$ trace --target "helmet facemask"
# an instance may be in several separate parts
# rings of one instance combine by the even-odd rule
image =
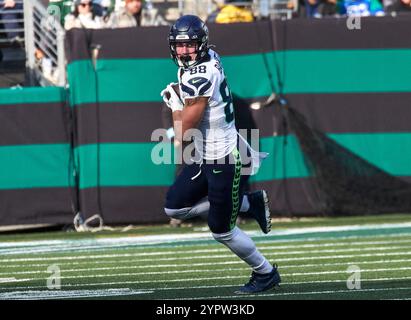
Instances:
[[[208,51],[208,30],[205,24],[197,17],[188,15],[182,17],[176,21],[175,25],[172,26],[168,38],[170,51],[172,58],[179,67],[189,68],[194,66],[200,62],[206,55]],[[196,51],[185,54],[177,54],[177,44],[189,44],[191,45],[196,44]]]
[[[207,47],[206,45],[200,42],[194,41],[189,41],[185,42],[174,42],[170,44],[170,46],[173,58],[178,66],[187,68],[191,67],[195,65],[205,56]],[[185,49],[181,48],[185,45]]]

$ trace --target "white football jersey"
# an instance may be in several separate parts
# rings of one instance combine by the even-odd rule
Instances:
[[[206,160],[213,160],[222,158],[233,151],[237,143],[237,132],[235,126],[234,113],[231,92],[228,86],[222,65],[219,57],[217,53],[210,49],[209,50],[210,59],[188,69],[179,68],[178,76],[180,89],[180,95],[184,102],[186,98],[203,97],[209,97],[209,101],[198,128],[201,132],[201,136],[194,136],[195,150],[199,153],[200,157]]]

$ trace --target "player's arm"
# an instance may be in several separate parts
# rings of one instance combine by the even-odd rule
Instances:
[[[196,97],[194,98],[186,98],[185,100],[184,109],[180,111],[173,111],[174,128],[177,140],[182,141],[182,138],[187,130],[198,127],[199,123],[202,118],[204,111],[208,103],[209,97]]]

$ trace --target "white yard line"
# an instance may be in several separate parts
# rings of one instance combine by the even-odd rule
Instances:
[[[310,295],[332,294],[345,293],[350,293],[354,294],[355,293],[368,292],[391,291],[396,291],[396,290],[400,291],[409,290],[411,295],[411,287],[396,287],[392,288],[377,288],[373,289],[343,290],[332,290],[320,291],[298,292],[293,292],[283,293],[279,292],[273,293],[263,293],[259,295],[243,295],[221,296],[215,296],[197,297],[191,298],[183,297],[185,298],[168,299],[171,300],[193,300],[214,299],[229,299],[234,298],[238,299],[242,297],[245,298],[252,297],[256,298],[261,297],[272,297],[287,296]]]
[[[411,259],[400,259],[396,260],[383,260],[362,262],[360,261],[351,261],[343,263],[335,263],[321,264],[321,266],[344,266],[355,265],[372,264],[376,264],[385,263],[383,264],[406,262],[411,262]],[[103,282],[84,284],[75,284],[77,285],[68,284],[66,285],[62,284],[62,287],[73,287],[96,286],[118,284],[131,284],[128,282],[118,281],[120,282]],[[234,270],[238,271],[243,270],[245,271],[250,269],[247,267],[242,267],[238,268],[226,268],[218,270],[214,269],[198,269],[194,272],[202,273],[203,272],[214,272],[221,271]],[[293,268],[299,268],[318,267],[318,264],[308,264],[304,265],[282,265],[280,271],[283,276],[282,270]],[[35,289],[44,288],[44,286],[33,286],[29,287],[25,286],[17,287],[0,288],[0,291],[4,290],[31,289]],[[182,271],[167,271],[159,273],[162,274],[166,273],[168,274],[175,273],[179,273]],[[4,281],[5,283],[10,282],[17,282],[15,278],[4,278],[10,281]],[[411,279],[411,278],[404,277],[400,278],[394,278],[397,279]],[[382,278],[382,280],[387,279],[395,279],[393,278]],[[193,265],[185,265],[184,267],[191,266]],[[26,282],[32,279],[25,279]],[[324,282],[322,281],[313,281],[316,282]],[[67,270],[63,270],[64,274]],[[334,280],[337,281],[343,281],[341,280]],[[206,265],[212,265],[211,263]],[[131,283],[134,283],[133,280]]]
[[[210,289],[214,288],[217,289],[221,287],[237,287],[239,284],[228,284],[230,285],[207,286],[182,287],[173,287],[157,288],[143,289],[146,290],[160,291],[179,290],[185,290],[206,289]],[[334,280],[317,280],[311,281],[289,282],[282,282],[281,284],[282,286],[303,285],[309,284],[338,283],[346,283],[347,281],[346,279],[342,280],[338,280],[332,279]],[[361,282],[377,282],[403,280],[411,280],[411,277],[394,277],[390,278],[383,278],[361,279]],[[106,285],[120,284],[122,283],[117,283],[106,283]]]
[[[62,272],[70,272],[108,270],[135,269],[179,268],[198,267],[208,266],[215,265],[215,262],[210,263],[205,262],[194,265],[190,263],[186,264],[159,264],[154,267],[150,265],[146,265],[142,266],[136,265],[131,266],[109,267],[87,268],[79,269],[62,269]],[[281,265],[281,268],[306,268],[317,267],[340,266],[358,264],[369,264],[392,263],[411,262],[411,259],[396,259],[392,260],[383,260],[353,261],[342,262],[314,264],[297,264]],[[115,260],[111,261],[102,261],[98,264],[113,263],[117,264],[126,263],[136,263],[140,260]],[[14,275],[18,274],[39,273],[46,273],[46,270],[41,271],[37,270],[35,271],[13,271],[12,274]],[[49,266],[49,264],[45,264],[44,266]],[[40,265],[31,265],[36,267]],[[74,263],[70,263],[69,265],[76,264]],[[61,267],[61,263],[57,266]],[[203,269],[198,270],[202,271]]]
[[[39,261],[53,261],[76,260],[82,259],[87,260],[103,258],[134,257],[139,257],[163,255],[176,255],[176,251],[169,250],[167,251],[133,253],[106,254],[98,255],[78,255],[57,257],[55,256],[50,257],[28,258],[23,258],[1,259],[1,263],[12,262]],[[369,251],[382,251],[391,249],[403,249],[407,246],[394,246],[390,247],[381,247],[340,249],[310,250],[303,250],[283,252],[278,252],[277,256],[290,255],[321,253],[353,252],[362,251],[360,252]],[[157,262],[159,260],[164,261],[182,259],[192,259],[192,257],[174,257],[170,258],[155,258]],[[276,250],[276,246],[272,246],[270,247],[265,247],[264,250],[270,250],[268,249]],[[181,254],[188,254],[195,253],[188,251],[186,252],[182,251]],[[231,255],[214,256],[219,258],[223,257],[228,257]],[[211,254],[203,257],[211,258]],[[152,261],[152,257],[145,260],[148,261]],[[228,252],[227,248],[222,250],[223,251]],[[144,259],[139,260],[144,262]]]
[[[134,272],[127,272],[129,273],[99,274],[86,275],[64,276],[59,277],[61,280],[68,279],[90,279],[97,278],[120,277],[130,277],[135,276],[154,275],[165,274],[165,272]],[[282,273],[283,276],[299,276],[316,275],[339,274],[347,274],[347,270],[338,270],[334,271],[315,272],[297,273]],[[144,280],[138,281],[135,283],[146,283],[169,282],[199,281],[199,278],[185,278],[181,279],[170,279],[148,280]],[[402,271],[411,270],[411,267],[402,267],[398,268],[391,268],[369,269],[362,269],[361,273],[375,272],[396,271]],[[202,278],[202,280],[209,279],[223,279],[242,278],[245,276],[226,276],[222,277],[214,277]],[[25,278],[26,281],[40,280],[42,279],[36,278]],[[195,270],[186,270],[181,273],[188,272],[194,273]]]
[[[391,238],[395,238],[390,241],[397,241],[394,239],[405,237],[409,238],[411,234],[409,233],[400,233],[402,234],[386,235],[358,236],[341,237],[335,240],[331,239],[316,238],[296,239],[288,239],[286,240],[282,239],[280,240],[274,239],[263,241],[258,241],[258,245],[266,243],[278,243],[287,242],[291,243],[306,242],[311,242],[326,241],[331,244],[334,243],[343,243],[340,241],[347,241],[347,244],[352,243],[351,241],[355,241],[359,243],[366,242],[362,239],[369,238],[385,238],[383,239]],[[79,256],[75,258],[81,258],[88,259],[90,256],[95,257],[102,257],[113,256],[113,254],[96,255],[92,254],[91,255]],[[18,261],[22,258],[10,258],[11,259],[2,259],[1,262],[7,262]],[[184,252],[184,246],[176,244],[170,248],[177,249],[181,249],[182,252]],[[28,260],[26,261],[37,261],[39,258],[23,258]],[[147,255],[158,253],[149,252],[151,253],[143,253]],[[162,251],[165,252],[170,251],[168,247],[166,251]],[[87,252],[93,252],[90,250],[84,250]],[[148,249],[143,247],[137,249]],[[81,250],[76,250],[74,251],[78,252]],[[127,256],[130,254],[125,254],[123,255]],[[156,252],[162,252],[157,250]],[[114,256],[118,256],[115,253]],[[41,261],[44,258],[40,258]],[[155,250],[155,248],[151,248]],[[59,257],[55,257],[56,259]]]
[[[154,267],[151,265],[136,265],[141,261],[138,259],[128,259],[126,260],[104,260],[89,262],[82,261],[78,262],[70,262],[58,263],[58,267],[72,266],[76,266],[95,264],[101,265],[114,264],[118,265],[127,264],[120,267],[108,267],[106,268],[113,269],[121,269],[136,268],[140,269],[153,268],[189,267],[194,265],[190,263],[178,264],[158,264]],[[50,266],[50,263],[43,263],[39,264],[17,264],[13,265],[1,266],[2,269],[33,268],[46,267],[45,269]],[[386,263],[397,262],[407,262],[411,260],[407,259],[398,259],[394,260],[380,260],[376,261],[372,260],[364,261],[357,261],[345,262],[352,264],[360,264],[381,263],[388,262]],[[318,266],[318,264],[306,264],[304,265],[298,264],[294,265],[287,265],[287,267],[297,267],[308,266],[306,267]],[[321,263],[321,266],[337,265],[341,265],[345,263]],[[202,266],[213,265],[216,263],[201,263],[196,266]],[[264,254],[268,257],[271,256],[275,256],[275,252],[271,254]],[[81,270],[94,270],[97,268],[85,268]],[[17,274],[16,271],[12,271],[14,275]],[[65,273],[68,270],[63,268]],[[106,267],[102,267],[100,268],[105,269]],[[131,267],[130,264],[134,264]]]
[[[196,273],[200,272],[203,273],[212,273],[216,272],[237,271],[246,271],[251,270],[247,267],[241,267],[237,268],[233,268],[213,269],[183,270],[153,271],[149,272],[134,272],[130,275],[136,276],[155,275],[169,275],[173,274]],[[311,272],[293,273],[289,274],[285,273],[280,273],[284,276],[293,276],[310,275],[331,274],[335,273],[338,274],[344,271],[339,270],[334,271],[319,271]],[[74,269],[68,270],[63,270],[62,273],[71,272],[92,272],[97,271],[112,270],[137,269],[138,267],[123,268],[119,267],[115,268],[104,268],[86,269],[78,270]],[[290,266],[284,265],[280,269],[300,268],[312,266],[319,266],[317,265],[304,265],[298,266],[294,265]],[[45,271],[34,271],[32,272],[21,272],[13,273],[14,275],[21,274],[49,274]],[[398,269],[393,268],[383,269],[377,271],[402,270],[411,270],[407,266],[402,269]],[[351,264],[344,263],[342,264],[328,264],[328,266],[348,266]],[[10,279],[11,283],[17,278],[5,278],[5,280]],[[411,260],[399,260],[402,262],[411,262]],[[94,273],[94,275],[99,276],[105,274]],[[388,262],[384,260],[384,264],[388,264]],[[375,262],[370,263],[365,264],[375,264]],[[360,265],[365,263],[356,263]],[[325,265],[320,266],[327,266],[327,264],[323,264]],[[371,271],[369,270],[363,270],[366,271]],[[112,275],[116,276],[117,274]],[[1,278],[0,281],[1,284]]]
[[[402,233],[400,234],[395,234],[364,236],[353,236],[334,238],[320,238],[309,238],[298,241],[294,239],[290,240],[282,240],[280,241],[275,239],[269,240],[258,240],[257,245],[260,246],[266,244],[276,244],[282,242],[292,243],[281,247],[287,248],[286,247],[292,248],[299,247],[310,247],[325,246],[323,247],[332,246],[359,245],[366,244],[376,244],[393,243],[409,242],[411,234],[407,233]],[[387,239],[394,238],[394,239],[387,241],[370,241],[366,238],[382,238]],[[294,243],[297,242],[315,242],[317,241],[321,241],[321,243],[306,244]],[[407,238],[409,239],[403,240],[399,240],[395,238]]]
[[[236,287],[240,284],[236,283],[224,285],[210,285],[196,286],[174,287],[145,288],[139,288],[139,290],[150,291],[158,291],[181,290],[211,289],[216,288],[216,289],[224,287]],[[139,284],[139,281],[116,281],[114,282],[101,282],[93,283],[71,284],[62,284],[61,287],[68,287],[72,288],[85,287],[97,286],[128,285]],[[348,281],[346,279],[342,280],[328,279],[330,280],[316,280],[310,281],[288,282],[282,282],[281,285],[283,286],[312,284],[335,283],[345,283]],[[411,277],[387,277],[385,278],[372,278],[366,279],[362,277],[361,282],[381,282],[388,281],[407,280],[411,280]],[[22,290],[41,289],[41,288],[45,289],[44,285],[40,286],[31,286],[11,287],[7,288],[7,291],[14,290]],[[239,277],[233,277],[236,278],[241,278]]]
[[[103,297],[120,296],[140,295],[153,293],[153,291],[141,290],[133,290],[126,288],[122,288],[120,289],[110,289],[88,290],[52,290],[30,291],[26,291],[24,292],[20,291],[12,292],[0,293],[0,300],[38,300],[53,299],[57,299],[90,298],[95,297],[99,298]]]
[[[362,242],[340,243],[332,243],[314,244],[298,245],[298,248],[317,248],[328,247],[351,246],[375,245],[402,244],[410,243],[411,245],[411,240],[398,240],[394,241],[368,241]],[[181,253],[186,255],[190,255],[200,253],[208,253],[227,252],[228,249],[224,248],[216,248],[214,249],[208,249],[190,250],[178,252],[170,250],[166,251],[162,251],[142,253],[135,253],[135,257],[142,256],[171,255],[175,255]],[[95,263],[101,264],[108,263],[120,263],[134,261],[142,261],[140,260],[129,260],[116,260],[90,261],[80,261],[63,263],[61,262],[58,264],[65,265],[75,265]],[[0,264],[0,268],[33,267],[49,266],[49,263],[31,264]],[[259,244],[258,247],[261,251],[270,250],[270,249],[277,250],[293,249],[297,246],[293,245],[287,245],[279,246],[275,245],[267,246],[263,246]],[[1,262],[9,262],[11,259],[4,259],[0,261]],[[192,259],[191,257],[187,259]]]
[[[0,283],[8,283],[16,281],[16,278],[14,277],[10,277],[8,278],[0,278]]]
[[[379,253],[375,253],[365,254],[361,252],[359,254],[349,255],[332,255],[308,257],[283,258],[276,258],[275,261],[278,262],[301,261],[319,260],[342,259],[350,258],[367,257],[378,257],[401,256],[411,256],[411,251],[406,252],[397,252]],[[191,266],[219,265],[241,264],[245,262],[235,260],[230,261],[217,262],[191,264]],[[160,265],[163,267],[181,267],[186,264],[168,264],[166,265]],[[141,261],[141,258],[135,261],[137,263]],[[276,256],[276,254],[274,253],[271,255]],[[270,256],[268,253],[266,256]]]
[[[350,246],[378,245],[401,244],[411,244],[411,240],[398,240],[396,241],[367,241],[363,242],[343,243],[340,242],[336,243],[312,244],[301,245],[295,246],[297,245],[270,245],[270,246],[258,244],[258,248],[261,250],[280,250],[295,249],[297,246],[299,249],[308,248],[337,247],[344,246]],[[216,248],[212,249],[183,250],[176,250],[178,251],[168,250],[167,251],[159,250],[154,252],[150,252],[134,253],[133,256],[147,256],[168,255],[185,254],[183,255],[202,253],[207,253],[226,252],[229,250],[225,248]],[[2,259],[0,262],[8,262],[14,259]],[[9,267],[0,264],[0,268]],[[76,256],[79,257],[91,257],[89,256]],[[352,249],[345,249],[348,250],[354,250]],[[306,252],[311,252],[309,251],[303,251]]]
[[[137,246],[151,244],[165,244],[172,243],[176,241],[189,241],[212,240],[213,238],[209,232],[181,234],[148,235],[144,236],[112,237],[85,239],[53,240],[25,241],[4,242],[0,244],[0,252],[3,254],[22,254],[26,253],[55,252],[67,250],[71,251],[76,248],[80,250],[95,249],[105,249],[122,247],[127,246]],[[335,232],[366,230],[380,230],[396,228],[406,228],[411,227],[411,221],[404,223],[375,224],[357,225],[352,225],[328,227],[317,227],[297,228],[281,230],[274,230],[266,237],[275,238],[277,236]],[[260,231],[246,231],[251,236],[264,236]],[[6,250],[11,248],[14,250]]]
[[[98,297],[123,296],[149,294],[160,291],[181,290],[215,289],[225,287],[234,287],[238,285],[205,286],[166,288],[155,288],[134,290],[127,288],[106,289],[92,290],[60,290],[16,291],[0,293],[0,299],[4,300],[27,299],[54,299]],[[168,299],[171,300],[195,300],[199,299],[240,298],[254,297],[301,295],[326,294],[344,293],[365,292],[390,291],[395,290],[410,290],[411,294],[411,287],[401,287],[399,288],[374,288],[354,290],[331,290],[319,291],[297,292],[285,292],[287,293],[276,292],[271,294],[265,293],[258,295],[243,295],[221,296],[215,296],[201,297]],[[284,286],[320,283],[343,283],[347,280],[322,280],[318,281],[307,281],[287,283],[281,284]],[[378,282],[400,280],[410,280],[411,277],[401,277],[397,278],[388,278],[362,279],[362,282]],[[105,283],[105,285],[115,285],[137,283],[128,281],[126,282],[121,282]],[[76,285],[77,287],[91,285],[93,284],[83,284],[81,285]],[[399,300],[408,300],[411,298],[402,298]]]
[[[187,264],[167,264],[163,265],[161,264],[153,266],[151,265],[138,266],[140,265],[126,266],[100,267],[92,268],[61,269],[61,273],[94,272],[98,271],[113,270],[147,269],[170,268],[175,267],[180,268],[179,270],[169,271],[164,270],[157,273],[159,274],[170,274],[182,272],[217,272],[229,270],[246,270],[250,269],[245,267],[243,268],[207,269],[200,269],[187,271],[183,269],[195,267],[214,266],[217,264],[215,263],[191,263]],[[354,264],[360,265],[365,264],[380,264],[382,263],[387,264],[394,263],[411,262],[411,259],[399,259],[395,260],[390,260],[368,261],[363,262],[361,261],[355,261],[340,263],[329,263],[313,264],[281,265],[281,269],[294,268],[301,268],[333,266],[346,266]],[[7,275],[41,274],[48,275],[47,269],[43,270],[23,271],[14,271],[6,273],[0,273],[0,276]],[[143,274],[156,274],[156,273],[148,273],[144,272]],[[243,262],[238,261],[239,264]],[[227,263],[231,265],[231,262]]]

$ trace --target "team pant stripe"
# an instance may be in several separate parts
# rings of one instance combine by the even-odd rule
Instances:
[[[232,210],[230,224],[230,229],[234,228],[236,224],[236,221],[239,209],[239,192],[241,173],[241,169],[242,165],[240,156],[239,152],[236,147],[232,153],[234,157],[235,161],[235,171],[233,180],[232,193]]]

